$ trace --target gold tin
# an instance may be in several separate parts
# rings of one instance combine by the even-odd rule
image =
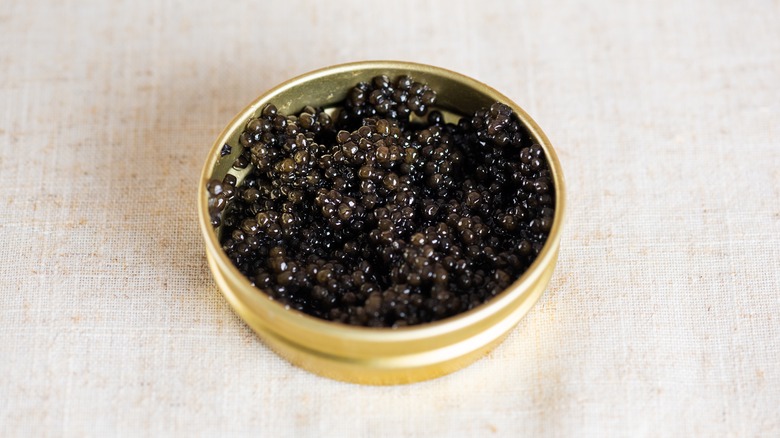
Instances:
[[[333,66],[308,73],[288,81],[266,92],[238,114],[217,139],[210,151],[199,182],[198,195],[199,223],[205,242],[208,263],[218,287],[235,311],[269,347],[293,364],[317,374],[338,380],[365,384],[384,385],[408,383],[435,378],[458,370],[473,362],[498,345],[537,301],[550,281],[557,261],[565,204],[565,188],[560,163],[547,137],[522,108],[489,86],[463,75],[437,67],[413,63],[388,61],[370,61]],[[396,329],[356,327],[322,320],[285,307],[254,287],[232,264],[219,245],[218,231],[210,225],[206,184],[212,178],[222,179],[231,168],[232,163],[241,151],[238,138],[249,119],[258,115],[266,103],[274,103],[281,113],[290,114],[300,111],[305,105],[332,107],[344,99],[350,87],[381,74],[392,77],[407,74],[417,81],[429,84],[438,94],[437,108],[457,114],[469,114],[498,100],[511,106],[532,136],[544,149],[552,172],[556,206],[553,225],[542,251],[527,271],[507,289],[488,302],[474,309],[438,322]],[[224,144],[233,146],[229,156],[219,156]]]

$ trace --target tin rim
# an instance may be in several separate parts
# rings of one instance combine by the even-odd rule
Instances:
[[[496,90],[476,80],[449,70],[422,64],[393,61],[367,61],[332,66],[310,72],[291,79],[265,92],[239,113],[220,134],[210,150],[200,178],[198,192],[198,217],[212,273],[216,277],[215,267],[224,282],[233,284],[231,290],[223,292],[239,315],[257,331],[256,324],[267,324],[269,329],[276,325],[291,329],[299,335],[312,334],[361,345],[372,345],[378,348],[402,345],[443,337],[470,329],[495,317],[499,314],[522,304],[523,297],[528,291],[539,287],[539,281],[556,263],[565,210],[565,186],[560,162],[549,140],[540,128],[521,107]],[[277,96],[298,87],[335,76],[366,71],[385,71],[389,74],[433,75],[480,93],[510,106],[531,135],[544,149],[550,169],[555,190],[555,209],[552,227],[543,248],[528,269],[506,289],[488,301],[472,309],[439,321],[400,328],[374,328],[355,326],[324,320],[287,308],[256,287],[235,267],[221,248],[216,231],[210,223],[206,185],[216,169],[222,147],[230,136],[243,129],[246,121],[258,111],[260,107]],[[316,340],[301,339],[303,347],[316,347]],[[320,354],[329,354],[326,346],[318,350]],[[546,288],[549,278],[543,281],[542,289]],[[296,338],[296,333],[290,333],[290,339]],[[431,349],[420,347],[420,353]],[[354,355],[361,356],[360,352],[354,350]]]

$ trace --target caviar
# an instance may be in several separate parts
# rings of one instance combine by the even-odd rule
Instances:
[[[247,124],[238,141],[244,150],[233,164],[234,169],[250,169],[240,186],[233,174],[207,184],[212,225],[222,227],[222,247],[234,264],[257,287],[285,305],[320,318],[348,324],[377,327],[398,327],[440,320],[478,306],[504,290],[525,271],[539,253],[552,226],[555,196],[550,172],[543,149],[533,141],[509,106],[498,102],[454,123],[445,123],[443,115],[435,109],[436,91],[405,76],[392,79],[383,75],[355,86],[333,117],[321,109],[307,106],[297,115],[282,115],[271,103]]]

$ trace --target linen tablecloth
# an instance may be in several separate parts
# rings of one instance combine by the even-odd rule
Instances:
[[[777,1],[341,2],[5,1],[0,13],[0,436],[208,435],[299,436],[643,436],[780,436],[780,5]],[[408,386],[372,387],[334,382],[295,368],[275,355],[233,314],[210,277],[196,219],[196,185],[209,147],[228,121],[259,94],[290,77],[327,65],[369,59],[392,59],[428,63],[461,72],[497,88],[527,110],[548,134],[559,153],[567,182],[569,206],[557,271],[545,295],[499,348],[470,367],[440,379]]]

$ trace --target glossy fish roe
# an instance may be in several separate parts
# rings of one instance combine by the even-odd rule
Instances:
[[[239,185],[234,174],[207,184],[212,225],[222,227],[222,248],[235,265],[255,286],[282,304],[322,319],[361,326],[398,327],[440,320],[479,306],[511,285],[531,264],[543,246],[553,223],[555,192],[544,150],[535,144],[510,107],[499,102],[450,124],[436,108],[437,93],[407,76],[380,76],[352,88],[333,116],[309,105],[294,115],[281,115],[271,103],[247,123],[239,141],[243,151],[233,165],[236,170],[251,169]]]

